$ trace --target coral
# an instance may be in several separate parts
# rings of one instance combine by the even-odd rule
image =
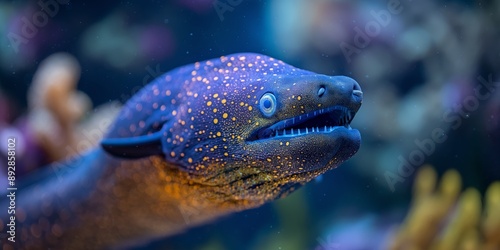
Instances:
[[[500,248],[500,182],[496,182],[490,186],[486,193],[485,202],[485,217],[482,225],[483,231],[483,235],[485,239],[484,249],[496,249]]]
[[[29,108],[28,123],[31,131],[35,136],[37,142],[47,155],[50,161],[55,161],[84,151],[97,144],[119,109],[120,104],[112,103],[101,106],[93,111],[90,116],[84,117],[92,108],[92,104],[88,96],[76,89],[80,73],[80,67],[75,58],[68,54],[58,53],[49,57],[42,62],[35,75],[28,94],[28,104]]]
[[[460,175],[454,170],[447,170],[437,188],[437,174],[431,167],[425,166],[419,171],[414,184],[414,196],[410,210],[405,220],[394,237],[390,249],[433,249],[437,250],[458,249],[500,249],[500,182],[493,183],[486,192],[484,212],[482,212],[481,195],[475,188],[469,188],[460,194],[461,184]]]
[[[20,177],[51,162],[55,161],[81,153],[96,145],[102,137],[122,106],[117,102],[110,102],[100,106],[93,110],[89,97],[76,89],[79,78],[80,70],[79,64],[71,55],[63,53],[57,53],[44,60],[40,65],[34,76],[28,92],[28,111],[26,115],[20,115],[10,97],[0,92],[0,139],[5,140],[12,137],[16,139],[16,155],[18,156],[16,164],[16,175]],[[0,149],[0,187],[6,186],[5,167],[2,163],[7,161],[7,148],[4,144]]]
[[[34,76],[33,81],[28,93],[28,101],[29,111],[28,118],[31,129],[35,132],[36,138],[39,143],[49,156],[50,160],[56,160],[64,157],[64,152],[60,150],[63,146],[74,143],[75,139],[72,131],[79,119],[90,109],[92,105],[89,98],[85,94],[75,91],[80,72],[80,67],[77,61],[71,55],[59,53],[49,57],[42,62]]]

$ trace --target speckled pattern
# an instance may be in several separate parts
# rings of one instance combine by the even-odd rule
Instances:
[[[46,248],[67,249],[103,248],[113,246],[124,246],[181,232],[185,229],[229,213],[255,207],[283,196],[328,170],[333,169],[356,153],[360,144],[360,133],[347,125],[361,105],[362,93],[359,86],[353,79],[342,76],[327,76],[299,69],[267,56],[247,53],[231,55],[192,64],[175,69],[157,78],[128,101],[104,140],[119,139],[126,142],[131,138],[156,136],[159,150],[130,145],[145,158],[129,159],[109,150],[96,149],[74,162],[66,163],[62,175],[57,166],[57,172],[26,188],[19,197],[18,238],[26,249]],[[336,126],[333,122],[321,124],[321,119],[298,126],[295,119],[311,119],[327,112],[338,114],[335,119],[344,121],[343,126]]]

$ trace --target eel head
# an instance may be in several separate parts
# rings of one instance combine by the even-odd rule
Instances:
[[[187,173],[193,184],[215,188],[228,199],[237,200],[269,201],[285,195],[321,174],[336,167],[356,153],[360,146],[360,133],[350,125],[362,102],[362,92],[358,83],[349,77],[341,76],[327,76],[296,68],[273,58],[257,54],[235,54],[185,66],[166,73],[147,86],[129,101],[106,138],[102,142],[103,148],[112,155],[123,158],[135,158],[159,155],[167,162],[173,164]]]

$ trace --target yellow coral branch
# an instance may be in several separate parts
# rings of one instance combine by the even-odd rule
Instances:
[[[394,237],[389,249],[417,249],[452,250],[456,249],[469,250],[481,249],[490,250],[500,250],[500,182],[493,183],[486,192],[484,216],[482,212],[481,195],[475,188],[469,188],[459,196],[461,185],[461,178],[457,171],[449,170],[444,174],[438,188],[436,172],[429,166],[423,166],[418,173],[414,185],[414,196],[410,210],[405,220]]]

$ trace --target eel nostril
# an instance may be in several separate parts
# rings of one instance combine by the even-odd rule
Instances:
[[[356,90],[361,91],[361,88],[359,84],[355,81],[354,80],[353,86],[353,90],[356,91]]]
[[[324,86],[320,86],[319,90],[318,88],[318,94],[317,92],[318,96],[318,97],[322,97],[326,91],[325,87]]]
[[[359,84],[355,81],[353,83],[353,94],[358,96],[362,96],[363,93]]]

